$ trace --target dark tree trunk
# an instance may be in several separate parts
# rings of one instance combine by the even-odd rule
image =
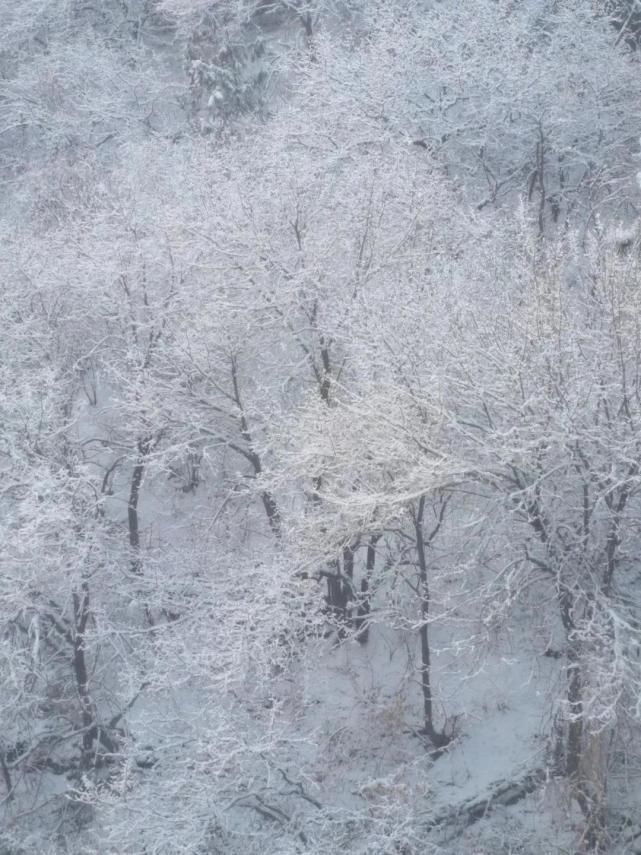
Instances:
[[[370,590],[371,580],[374,572],[376,559],[376,546],[381,535],[373,535],[368,542],[366,561],[366,570],[360,584],[360,595],[358,603],[357,614],[354,623],[357,632],[356,639],[363,644],[367,642],[369,637],[369,616],[371,611]]]
[[[263,491],[261,498],[268,520],[268,522],[275,536],[279,538],[281,534],[281,520],[280,515],[276,501],[273,496],[269,491]]]
[[[431,681],[431,653],[429,635],[430,590],[429,588],[424,527],[425,497],[421,497],[414,519],[414,523],[418,562],[421,621],[419,633],[421,652],[421,685],[423,700],[424,726],[424,733],[436,748],[443,748],[452,740],[446,733],[437,731],[434,725],[432,688]],[[429,537],[429,543],[437,533],[443,518],[445,503],[443,503],[440,517],[435,528]]]
[[[313,35],[313,26],[311,13],[307,11],[307,13],[301,16],[302,23],[307,39],[311,42]]]
[[[599,780],[603,772],[599,765],[594,769],[595,759],[587,748],[591,734],[586,733],[583,698],[583,668],[580,643],[574,640],[575,620],[573,613],[574,599],[573,593],[566,588],[560,594],[560,604],[562,621],[568,638],[567,649],[567,683],[568,725],[565,756],[565,772],[577,802],[585,818],[586,826],[584,838],[587,852],[593,853],[606,851],[606,833],[607,819],[605,807],[605,781]],[[599,791],[603,784],[603,792]]]
[[[351,616],[349,605],[354,599],[354,590],[353,586],[354,570],[355,547],[348,546],[343,549],[343,585],[345,593],[344,595],[345,603],[343,616],[346,624],[348,623]]]
[[[351,621],[351,604],[354,598],[353,587],[354,562],[356,546],[352,545],[343,548],[342,559],[342,568],[339,560],[331,562],[329,572],[323,574],[327,580],[327,602],[330,612],[338,622],[338,633],[341,638],[345,638],[347,634],[347,629]]]
[[[320,350],[322,370],[318,376],[319,382],[319,391],[321,399],[325,405],[330,405],[331,379],[331,367],[330,346],[325,340],[324,336],[320,335]]]
[[[90,612],[88,585],[83,583],[81,594],[73,593],[74,616],[73,655],[72,661],[81,712],[82,732],[81,768],[87,770],[93,763],[93,748],[95,733],[95,708],[89,690],[89,681],[85,650],[86,630]]]
[[[231,363],[231,375],[234,401],[238,409],[241,435],[247,448],[237,447],[235,448],[249,461],[257,478],[261,475],[263,470],[261,458],[255,450],[252,435],[250,431],[241,395],[236,360],[232,356]],[[272,493],[265,489],[261,494],[261,499],[270,528],[276,537],[280,539],[281,531],[281,518],[277,502]]]
[[[568,699],[568,710],[569,720],[566,753],[565,771],[568,778],[578,784],[578,780],[582,750],[583,720],[582,685],[581,668],[578,655],[571,644],[568,651],[567,675],[568,687],[567,695]]]
[[[131,571],[137,574],[142,574],[142,561],[140,555],[140,542],[138,506],[141,486],[144,476],[147,459],[151,449],[152,441],[151,437],[146,437],[139,440],[137,444],[137,455],[132,474],[128,506],[128,518],[129,540],[131,551]]]

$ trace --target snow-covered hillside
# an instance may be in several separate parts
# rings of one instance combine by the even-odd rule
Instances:
[[[636,0],[469,0],[340,0],[29,0],[0,2],[0,475],[0,854],[131,855],[568,855],[641,853],[641,391],[639,19]]]

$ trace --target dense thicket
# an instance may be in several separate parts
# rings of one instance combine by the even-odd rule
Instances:
[[[0,378],[0,622],[0,849],[8,853],[411,853],[640,852],[641,582],[641,321],[638,216],[641,188],[637,2],[591,3],[587,0],[384,2],[345,0],[133,0],[95,4],[69,0],[6,1],[0,35]]]

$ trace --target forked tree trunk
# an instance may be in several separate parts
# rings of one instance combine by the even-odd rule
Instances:
[[[259,478],[263,473],[262,460],[255,448],[241,394],[236,359],[232,355],[231,362],[231,376],[234,402],[238,408],[238,416],[242,437],[247,447],[237,446],[231,446],[248,460],[252,467],[255,477]],[[281,535],[281,517],[277,502],[273,494],[268,490],[262,490],[261,495],[261,501],[266,514],[269,525],[272,531],[278,539]]]

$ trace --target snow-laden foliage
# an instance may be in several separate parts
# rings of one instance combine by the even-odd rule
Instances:
[[[0,282],[0,624],[0,849],[7,853],[414,855],[421,853],[630,853],[640,839],[641,601],[638,559],[641,481],[638,57],[636,4],[570,0],[364,3],[323,0],[138,0],[98,3],[4,2],[0,47]]]

